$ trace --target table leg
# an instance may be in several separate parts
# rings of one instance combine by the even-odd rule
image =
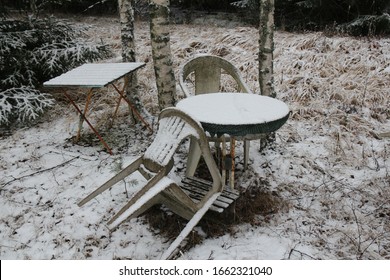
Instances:
[[[223,186],[225,186],[226,182],[226,171],[225,167],[226,151],[226,143],[225,136],[223,136],[221,137],[222,143],[222,160],[221,164],[222,166],[221,173]]]
[[[250,141],[248,140],[244,140],[244,170],[247,170],[248,166],[249,157],[249,153]]]
[[[78,142],[79,141],[82,128],[82,125],[86,116],[90,102],[92,96],[93,90],[93,88],[91,88],[88,93],[87,96],[86,105],[85,103],[84,111],[80,116],[78,130],[76,138],[76,142]],[[70,98],[67,95],[68,99]]]
[[[122,97],[120,96],[117,103],[114,113],[110,126],[111,128],[117,115],[117,111],[118,112]]]
[[[119,94],[120,96],[117,103],[113,118],[113,122],[116,117],[117,113],[118,112],[121,101],[124,95],[125,90],[128,84],[128,80],[129,80],[127,75],[122,79],[124,79],[124,83],[122,89],[117,88],[113,85],[115,89]]]
[[[67,98],[76,109],[82,117],[83,119],[89,126],[93,131],[100,141],[108,151],[111,155],[113,154],[111,149],[110,148],[104,140],[93,126],[86,117],[81,110],[65,91],[64,92],[64,93]]]
[[[152,133],[153,133],[153,129],[150,126],[142,117],[138,111],[130,101],[125,97],[124,92],[127,82],[126,83],[127,78],[125,81],[125,83],[123,88],[121,91],[113,82],[112,84],[113,86],[120,96],[120,98],[119,102],[120,102],[122,98],[124,100],[127,102],[131,109],[144,124],[150,131]]]
[[[234,180],[235,174],[235,141],[234,137],[231,137],[230,140],[230,147],[231,165],[232,163],[231,167],[230,178],[229,180],[231,189],[233,190],[234,188],[235,178]]]

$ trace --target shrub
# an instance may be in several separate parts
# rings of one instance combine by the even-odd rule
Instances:
[[[52,106],[54,102],[48,94],[41,93],[41,92],[32,88],[26,87],[16,88],[8,89],[0,93],[0,123],[7,124],[14,122],[25,122],[29,120],[36,119],[39,115],[43,113],[45,109]]]
[[[11,123],[10,116],[18,112],[23,115],[12,120],[24,121],[37,118],[36,113],[41,113],[43,108],[50,106],[49,96],[36,90],[44,81],[61,74],[88,61],[93,61],[107,57],[111,54],[107,45],[101,44],[88,44],[82,40],[81,31],[77,32],[64,22],[57,21],[52,18],[46,19],[29,19],[23,21],[19,20],[4,20],[0,22],[0,97],[2,101],[0,105],[0,125]],[[20,102],[27,102],[26,107],[21,106]],[[25,112],[23,108],[29,108]],[[33,98],[37,100],[32,102]]]
[[[371,15],[361,16],[350,22],[346,24],[340,25],[340,30],[344,32],[354,36],[358,36],[379,35],[390,34],[390,17],[387,13],[379,16]]]

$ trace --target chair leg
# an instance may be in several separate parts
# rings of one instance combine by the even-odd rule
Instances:
[[[201,151],[198,142],[191,138],[187,162],[186,176],[194,176],[196,170],[200,159],[201,157]]]
[[[174,183],[170,178],[164,177],[164,171],[160,171],[157,175],[150,180],[141,190],[137,192],[125,206],[121,208],[119,212],[114,215],[108,223],[108,227],[112,230],[118,226],[123,222],[128,219],[134,217],[135,213],[139,213],[140,214],[145,211],[150,207],[157,203],[158,203],[159,199],[154,198],[159,196],[162,191]],[[151,204],[152,199],[156,201]],[[141,213],[140,209],[144,209]]]
[[[112,186],[125,178],[132,173],[138,169],[142,161],[142,157],[140,157],[134,161],[120,172],[105,183],[86,197],[78,203],[79,208],[88,202],[93,198],[100,194]]]
[[[172,256],[174,252],[180,244],[188,235],[201,219],[218,197],[221,193],[214,193],[208,200],[201,209],[198,210],[184,228],[178,236],[169,247],[163,254],[160,259],[170,259]]]

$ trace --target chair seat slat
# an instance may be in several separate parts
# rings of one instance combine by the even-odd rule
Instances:
[[[188,177],[184,179],[183,178],[181,186],[184,191],[189,194],[187,195],[196,202],[200,201],[204,196],[211,188],[211,182],[197,178],[192,177]],[[225,209],[229,207],[239,196],[238,191],[233,190],[227,190],[225,189],[213,204],[213,206],[209,209],[220,213]]]

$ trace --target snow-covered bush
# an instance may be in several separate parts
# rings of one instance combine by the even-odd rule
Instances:
[[[390,14],[384,14],[379,16],[369,15],[359,17],[352,21],[348,23],[344,24],[340,26],[340,30],[354,36],[378,35],[390,34]]]
[[[240,1],[236,1],[231,3],[231,5],[239,8],[246,8],[251,6],[255,1],[251,0],[242,0]]]
[[[378,0],[374,1],[370,0],[337,0],[275,0],[275,22],[277,26],[289,30],[321,30],[356,20],[361,27],[355,24],[351,28],[358,27],[354,30],[354,35],[361,30],[363,32],[357,35],[367,35],[366,29],[367,22],[362,23],[362,17],[366,16],[370,16],[368,25],[373,23],[381,26],[375,29],[373,34],[389,34],[389,30],[381,28],[384,17],[383,16],[390,7],[388,0]],[[244,20],[257,24],[259,15],[259,0],[242,0],[229,3],[243,12],[242,16]]]
[[[4,6],[4,4],[3,6],[0,2],[0,19],[5,19],[5,18],[7,14],[7,12]]]
[[[39,86],[43,81],[60,74],[85,62],[97,60],[109,56],[110,52],[107,46],[102,44],[98,45],[84,42],[70,26],[63,22],[50,19],[31,19],[27,21],[4,21],[0,22],[0,58],[2,62],[0,65],[0,89],[4,90],[9,88],[23,86]]]
[[[28,121],[37,118],[47,108],[53,105],[54,101],[50,96],[32,88],[25,87],[16,88],[8,89],[0,93],[0,124],[8,124],[15,121],[22,122]]]
[[[63,73],[86,62],[95,61],[107,57],[111,54],[108,45],[83,42],[81,31],[76,31],[66,23],[51,18],[47,19],[29,19],[24,21],[16,20],[0,21],[0,95],[3,99],[0,103],[0,124],[9,123],[10,110],[14,114],[19,112],[23,115],[13,120],[25,121],[36,117],[36,113],[41,113],[42,109],[48,107],[51,102],[47,103],[48,96],[36,90],[46,80]],[[23,107],[20,102],[29,102]]]

